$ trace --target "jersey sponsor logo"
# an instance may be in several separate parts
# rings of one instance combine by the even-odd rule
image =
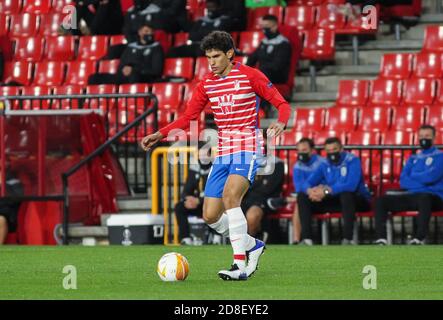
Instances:
[[[268,88],[272,88],[273,86],[272,82],[269,82],[267,85]]]
[[[347,168],[346,167],[342,167],[341,170],[341,174],[344,178],[347,174]]]
[[[222,111],[225,114],[232,112],[232,108],[234,103],[234,95],[232,94],[225,94],[225,95],[218,97],[218,106]]]
[[[428,157],[425,162],[426,165],[429,166],[433,163],[433,158],[432,157]]]

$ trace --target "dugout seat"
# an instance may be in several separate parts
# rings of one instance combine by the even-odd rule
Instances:
[[[40,17],[40,23],[39,34],[43,36],[58,36],[60,33],[60,29],[62,25],[64,18],[68,15],[65,13],[59,13],[55,12],[57,13],[53,13],[42,15]]]
[[[383,132],[390,129],[391,124],[391,120],[392,108],[385,106],[380,107],[368,107],[360,109],[360,118],[358,126],[358,131],[375,132]]]
[[[442,53],[443,51],[443,25],[430,25],[426,27],[424,37],[424,41],[422,49],[422,52],[437,52]]]
[[[41,110],[52,109],[52,103],[50,99],[41,100],[41,99],[23,100],[22,109],[25,110]],[[22,94],[24,96],[32,96],[37,97],[47,95],[51,95],[51,87],[43,85],[42,86],[38,85],[32,85],[34,86],[23,87]]]
[[[23,61],[18,61],[14,62],[6,62],[5,64],[2,81],[3,83],[14,82],[20,83],[22,85],[26,86],[30,84],[32,79],[32,63],[27,62]]]
[[[78,95],[83,94],[83,87],[80,85],[64,85],[62,86],[58,86],[53,88],[53,91],[54,95]],[[53,101],[52,108],[55,109],[78,109],[79,107],[79,99],[54,99]]]
[[[426,123],[431,125],[435,127],[439,132],[440,130],[440,135],[441,135],[443,128],[443,105],[434,105],[429,108],[427,114],[427,119]]]
[[[276,16],[279,24],[282,24],[283,20],[283,16],[284,8],[281,6],[273,6],[271,7],[260,7],[252,9],[248,9],[247,15],[247,30],[259,30],[261,29],[260,24],[261,19],[263,16],[268,14]]]
[[[319,108],[307,109],[303,109],[299,108],[294,113],[294,121],[292,124],[293,130],[297,131],[308,132],[314,132],[323,130],[324,126],[325,110]]]
[[[29,13],[38,14],[42,15],[47,14],[51,11],[52,4],[52,0],[24,0],[22,12],[25,13]]]
[[[355,130],[357,125],[358,109],[354,107],[333,107],[325,110],[325,129],[330,131],[335,130],[349,133]]]
[[[16,14],[20,13],[22,5],[22,1],[20,0],[4,0],[0,1],[0,13],[3,15],[9,15]]]
[[[302,58],[310,60],[333,60],[335,56],[335,34],[333,30],[321,29],[311,29],[313,30],[304,31],[304,41],[302,53]]]
[[[192,80],[194,73],[194,58],[166,58],[163,71],[163,77],[176,77],[183,78],[186,80]]]
[[[181,109],[181,105],[183,101],[182,99],[183,95],[183,85],[176,83],[154,83],[152,87],[152,93],[156,95],[158,99],[159,106],[159,110],[172,112],[176,112]]]
[[[106,73],[115,74],[117,73],[120,62],[120,59],[114,59],[112,60],[100,60],[98,66],[98,73]]]
[[[416,132],[421,125],[425,122],[425,117],[426,107],[418,106],[405,106],[401,107],[393,108],[393,113],[391,130],[399,131],[403,131]]]
[[[97,109],[108,110],[114,107],[115,99],[95,98],[93,99],[86,99],[84,106],[84,108],[93,109]],[[110,84],[102,84],[98,85],[88,85],[86,88],[86,94],[98,95],[109,94],[113,94],[117,93],[117,86]]]
[[[176,47],[184,45],[186,45],[187,42],[189,38],[189,33],[185,32],[179,32],[175,34],[174,35],[174,46]]]
[[[317,20],[316,27],[321,29],[340,30],[344,28],[346,20],[344,15],[340,13],[330,9],[328,5],[320,5],[317,9]]]
[[[243,53],[247,55],[252,54],[259,46],[262,40],[263,38],[264,40],[264,35],[262,31],[244,31],[240,33],[239,42],[239,48],[238,49]]]
[[[433,79],[417,78],[413,78],[405,81],[404,85],[403,104],[410,105],[408,104],[417,105],[431,105],[435,99],[436,91],[436,83]]]

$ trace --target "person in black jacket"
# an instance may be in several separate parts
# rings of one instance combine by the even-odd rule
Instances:
[[[9,232],[15,232],[17,225],[17,216],[20,204],[21,203],[0,198],[0,245],[4,243]],[[6,166],[6,189],[5,196],[20,196],[24,195],[23,186],[20,180],[15,177],[9,170],[8,160]],[[1,178],[1,171],[0,176]]]
[[[187,19],[186,0],[134,0],[134,6],[130,8],[125,16],[124,23],[123,32],[129,43],[137,40],[137,31],[140,25],[144,23],[149,23],[155,30],[163,30],[170,33],[174,33],[187,30],[188,24]]]
[[[204,52],[200,48],[200,44],[204,37],[213,31],[219,30],[228,32],[232,30],[232,21],[229,16],[223,15],[220,4],[220,0],[206,0],[207,16],[203,17],[194,22],[189,32],[189,44],[172,48],[169,52],[168,56],[173,57],[194,57],[203,56]]]
[[[188,216],[195,216],[202,217],[203,208],[204,188],[211,168],[210,155],[209,158],[207,152],[210,153],[210,149],[200,148],[199,151],[199,158],[197,163],[190,166],[187,179],[184,186],[181,199],[175,206],[175,214],[179,228],[179,237],[182,244],[189,245],[193,244],[193,240],[190,235],[189,228]]]
[[[153,82],[161,78],[163,70],[164,60],[164,54],[160,43],[154,40],[154,29],[147,24],[143,24],[139,29],[138,34],[139,37],[137,42],[129,43],[121,56],[120,62],[117,74],[105,74],[99,73],[91,75],[88,82],[90,84],[101,84],[106,83],[113,84],[136,83],[148,83]]]
[[[249,56],[246,64],[253,67],[258,64],[258,68],[267,76],[272,83],[277,84],[285,83],[288,81],[289,71],[289,67],[291,64],[291,51],[292,49],[289,40],[278,32],[278,18],[272,15],[266,15],[262,17],[261,26],[265,37],[258,48]]]
[[[121,7],[120,0],[76,0],[77,26],[80,26],[80,21],[84,20],[89,30],[89,33],[93,35],[110,35],[121,34],[124,20]],[[74,30],[73,33],[78,35],[80,34],[79,30]]]
[[[284,164],[282,160],[276,157],[272,157],[267,162],[266,166],[265,166],[261,175],[257,175],[254,182],[242,201],[241,207],[244,213],[245,212],[248,225],[248,233],[254,237],[260,231],[262,220],[265,215],[273,212],[274,210],[269,207],[267,199],[271,198],[280,197],[284,180]]]
[[[220,0],[221,5],[221,9],[222,15],[228,16],[232,22],[232,31],[242,31],[246,29],[247,13],[245,5],[245,1],[233,0]]]

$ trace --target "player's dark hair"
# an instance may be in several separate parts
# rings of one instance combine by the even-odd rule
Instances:
[[[264,15],[262,18],[262,20],[272,21],[273,22],[278,24],[278,19],[275,15],[271,15],[267,14],[268,15]]]
[[[331,137],[326,139],[324,145],[327,145],[336,143],[340,146],[342,146],[342,143],[340,139],[336,137]]]
[[[202,42],[200,47],[202,51],[206,52],[208,50],[217,50],[221,51],[225,53],[231,49],[235,51],[235,47],[234,42],[231,35],[224,31],[214,31],[209,34],[203,38]]]
[[[315,147],[314,141],[312,139],[305,137],[301,138],[298,142],[297,145],[303,143],[307,143],[311,149],[314,149]]]
[[[420,126],[419,130],[423,130],[428,129],[432,131],[434,138],[436,135],[436,130],[434,126],[430,125],[423,125],[421,126]]]

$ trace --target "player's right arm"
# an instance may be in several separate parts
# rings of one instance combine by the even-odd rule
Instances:
[[[192,98],[188,101],[186,109],[183,115],[176,120],[152,134],[146,136],[142,139],[141,143],[141,147],[146,151],[150,150],[152,147],[162,139],[167,136],[170,131],[174,129],[187,129],[189,126],[191,121],[197,119],[200,114],[205,107],[208,102],[208,98],[203,87],[204,81],[201,81],[197,86],[192,94]]]

